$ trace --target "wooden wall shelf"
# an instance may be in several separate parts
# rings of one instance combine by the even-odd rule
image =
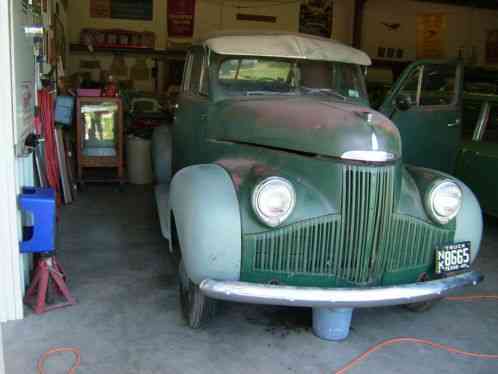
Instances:
[[[174,49],[160,50],[149,48],[133,48],[117,47],[119,48],[111,47],[94,47],[94,53],[101,54],[109,54],[113,55],[117,54],[138,55],[142,55],[153,56],[162,58],[166,59],[179,60],[184,60],[186,55],[186,49]],[[70,43],[70,53],[80,53],[89,54],[91,53],[86,45],[75,43]]]

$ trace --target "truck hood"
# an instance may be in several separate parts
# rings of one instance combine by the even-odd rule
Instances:
[[[340,157],[347,151],[383,151],[392,154],[394,159],[401,158],[401,142],[399,131],[391,121],[381,114],[367,107],[351,104],[334,102],[315,97],[286,97],[270,98],[266,97],[231,100],[226,100],[218,103],[214,112],[209,118],[216,123],[215,137],[219,140],[239,142],[322,156]]]

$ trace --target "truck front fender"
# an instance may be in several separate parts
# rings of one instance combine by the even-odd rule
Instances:
[[[170,206],[175,222],[183,262],[187,274],[192,281],[197,284],[206,278],[221,280],[240,280],[241,252],[241,224],[238,200],[233,183],[227,171],[218,165],[210,164],[188,166],[174,175],[170,188]]]
[[[161,126],[154,129],[152,140],[152,157],[154,174],[157,184],[169,184],[171,179],[172,161],[172,141],[170,128],[166,126]]]
[[[443,172],[425,168],[409,166],[408,169],[416,181],[423,199],[427,188],[435,179],[442,178],[450,179],[456,182],[460,187],[462,191],[462,206],[456,218],[456,225],[454,242],[471,241],[471,261],[473,262],[479,253],[483,230],[483,222],[482,211],[479,203],[476,197],[473,193],[463,182],[452,176]]]

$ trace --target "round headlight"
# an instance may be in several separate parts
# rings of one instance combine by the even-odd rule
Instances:
[[[450,180],[443,180],[435,183],[429,192],[427,199],[426,198],[427,209],[432,218],[437,222],[442,224],[446,224],[456,216],[461,208],[462,200],[462,190],[456,183]]]
[[[252,204],[254,211],[260,220],[267,225],[273,227],[280,225],[282,223],[289,217],[293,210],[295,205],[295,192],[291,183],[285,179],[280,177],[270,177],[259,183],[254,190],[252,196]]]

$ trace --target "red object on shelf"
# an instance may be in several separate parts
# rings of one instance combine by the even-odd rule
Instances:
[[[24,301],[26,304],[31,306],[36,314],[41,314],[51,310],[73,305],[76,305],[76,300],[71,294],[66,284],[64,272],[54,256],[44,257],[39,259],[31,284],[25,296]],[[50,284],[58,294],[64,298],[64,302],[48,305],[46,301],[48,291]],[[36,300],[34,303],[33,300],[36,296]]]
[[[118,88],[116,83],[114,82],[108,82],[103,91],[102,94],[103,97],[116,97],[118,94]]]
[[[77,90],[77,94],[78,96],[87,97],[100,97],[101,95],[101,89],[84,89],[78,88]]]

